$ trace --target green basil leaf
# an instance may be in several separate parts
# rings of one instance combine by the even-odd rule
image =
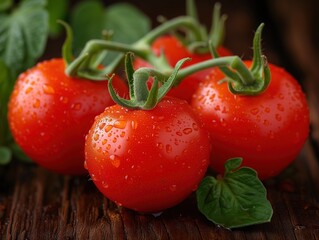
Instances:
[[[9,148],[5,147],[1,147],[0,145],[0,165],[4,165],[9,163],[11,161],[12,155],[12,154]]]
[[[247,167],[238,168],[243,160],[238,158],[228,160],[225,164],[225,175],[221,180],[210,176],[204,178],[199,187],[196,193],[198,206],[199,210],[211,221],[216,224],[226,228],[235,228],[268,222],[270,221],[273,213],[272,207],[266,196],[266,190],[261,181],[258,179],[256,171]]]
[[[0,58],[3,59],[7,66],[10,66],[10,69],[13,73],[14,76],[35,64],[37,58],[41,56],[44,50],[48,34],[48,15],[44,7],[46,1],[42,0],[24,0],[18,8],[14,10],[12,14],[9,15],[4,13],[0,14]]]
[[[13,0],[1,0],[0,3],[0,11],[3,11],[8,9],[12,6],[13,2]]]
[[[49,14],[49,31],[51,36],[56,37],[60,34],[61,30],[63,29],[61,25],[57,23],[57,20],[61,20],[65,18],[69,4],[69,0],[48,0],[48,2],[46,6],[46,8]]]

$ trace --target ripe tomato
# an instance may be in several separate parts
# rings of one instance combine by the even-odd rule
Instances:
[[[92,179],[98,188],[104,195],[118,204],[131,209],[142,212],[157,212],[178,204],[194,191],[204,175],[208,166],[210,151],[209,134],[202,127],[196,114],[186,101],[175,98],[165,97],[153,110],[129,110],[118,105],[109,107],[97,117],[86,138],[85,150],[86,166]]]
[[[188,61],[184,63],[182,68],[210,59],[212,59],[212,55],[210,53],[200,54],[191,53],[178,39],[171,35],[167,35],[160,37],[153,42],[152,47],[153,52],[158,56],[163,52],[169,63],[173,68],[177,62],[183,58],[190,57],[192,61]],[[169,91],[168,95],[187,100],[190,103],[193,94],[200,82],[210,71],[209,69],[205,69],[189,76],[184,79],[178,86],[173,88]],[[139,58],[136,58],[134,65],[135,68],[146,67],[150,67],[150,64]],[[223,47],[219,47],[217,50],[220,56],[228,56],[232,55],[230,51]]]
[[[198,112],[202,119],[206,128],[211,133],[212,151],[210,166],[219,173],[223,172],[225,160],[234,157],[243,157],[243,165],[254,168],[258,172],[259,178],[263,180],[269,178],[278,174],[294,160],[300,151],[308,135],[309,129],[309,112],[305,96],[300,86],[294,78],[283,69],[270,64],[271,77],[271,81],[266,91],[259,95],[255,96],[241,96],[232,94],[228,89],[227,84],[219,84],[218,81],[224,78],[224,74],[218,69],[214,69],[209,75],[206,81],[201,84],[194,95],[192,102],[193,108]],[[251,62],[246,61],[245,64],[250,67]]]
[[[86,172],[83,166],[84,158],[84,138],[94,121],[94,117],[104,111],[105,107],[114,104],[108,92],[107,82],[97,82],[81,79],[77,79],[69,77],[64,74],[65,66],[62,59],[54,59],[49,61],[45,61],[40,63],[19,76],[10,99],[9,104],[8,115],[11,131],[16,142],[30,158],[43,167],[56,172],[66,174],[81,174]],[[119,79],[115,79],[115,86],[120,92],[127,91],[126,85]]]

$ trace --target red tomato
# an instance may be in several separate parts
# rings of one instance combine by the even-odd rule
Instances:
[[[118,105],[109,107],[97,117],[87,136],[85,148],[86,166],[92,179],[98,188],[104,195],[118,204],[131,209],[142,212],[158,212],[178,204],[194,191],[206,172],[208,166],[210,151],[209,134],[202,127],[196,114],[186,101],[180,99],[165,97],[153,110],[129,110]]]
[[[302,148],[309,131],[309,112],[305,96],[300,86],[294,78],[283,69],[270,64],[271,78],[271,82],[265,92],[257,96],[245,96],[233,95],[228,89],[227,84],[219,84],[218,81],[224,78],[224,74],[217,68],[210,73],[207,80],[200,85],[192,100],[192,105],[202,118],[204,125],[211,135],[212,149],[212,153],[210,166],[219,173],[223,172],[225,161],[233,157],[243,157],[243,165],[253,168],[257,171],[260,179],[264,180],[278,174],[294,160]],[[252,63],[244,62],[248,66]]]
[[[83,166],[84,158],[84,142],[85,136],[93,123],[94,117],[104,111],[105,107],[114,104],[108,92],[107,82],[97,82],[81,79],[77,79],[69,77],[64,74],[65,66],[62,59],[54,59],[49,61],[45,61],[40,63],[19,76],[9,102],[8,119],[13,136],[17,143],[30,158],[43,167],[56,172],[66,174],[82,174],[86,172]],[[121,92],[128,91],[126,86],[118,77],[115,87]]]
[[[187,61],[183,66],[183,68],[212,58],[212,55],[210,53],[200,54],[190,53],[186,47],[182,45],[180,41],[173,36],[169,35],[165,35],[156,39],[152,45],[152,50],[158,57],[163,51],[170,65],[173,67],[175,66],[177,62],[183,58],[190,57],[192,61]],[[178,86],[173,88],[169,91],[168,95],[187,100],[190,104],[192,96],[200,82],[210,71],[212,69],[205,69],[189,76],[184,79]],[[152,66],[140,58],[135,58],[134,68],[147,67]],[[218,47],[218,53],[222,56],[228,56],[232,55],[230,51],[223,47]]]

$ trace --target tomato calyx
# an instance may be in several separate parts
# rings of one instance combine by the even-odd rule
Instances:
[[[157,104],[166,94],[171,88],[174,84],[177,74],[184,62],[190,60],[189,58],[185,58],[179,61],[176,65],[174,69],[169,77],[154,69],[150,68],[140,68],[135,71],[133,67],[133,53],[127,53],[125,60],[125,66],[126,72],[129,88],[129,94],[130,98],[129,100],[119,97],[114,89],[112,85],[112,75],[108,80],[108,85],[110,94],[112,98],[117,104],[130,109],[138,109],[149,110],[154,108]],[[147,84],[149,77],[153,77],[154,81],[152,84],[151,88],[149,91]],[[161,82],[161,86],[159,88],[159,82]]]
[[[187,0],[187,15],[193,18],[197,24],[200,32],[201,33],[201,37],[200,41],[196,40],[193,36],[192,32],[188,31],[186,33],[186,39],[179,38],[184,44],[191,53],[196,53],[201,54],[208,53],[210,49],[208,43],[211,42],[217,47],[221,46],[224,39],[225,29],[225,22],[228,17],[224,14],[221,15],[220,11],[221,9],[221,4],[217,2],[214,5],[212,17],[212,21],[209,33],[204,26],[200,24],[198,16],[196,7],[193,0]]]
[[[225,66],[220,67],[220,70],[225,74],[226,78],[221,82],[228,81],[228,86],[231,93],[238,95],[256,95],[260,94],[265,91],[268,86],[270,82],[271,77],[270,70],[268,65],[267,58],[262,54],[261,47],[261,35],[264,24],[262,23],[257,29],[254,36],[253,45],[253,54],[252,65],[249,70],[240,58],[236,59],[231,63],[230,67],[236,71],[232,71],[229,67]],[[212,43],[211,50],[214,57],[218,58],[218,54],[215,48]]]

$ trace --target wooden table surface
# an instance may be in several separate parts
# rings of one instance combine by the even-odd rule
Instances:
[[[228,14],[226,40],[225,44],[237,54],[242,54],[242,49],[251,46],[251,40],[256,26],[262,21],[266,22],[266,32],[263,43],[266,54],[271,61],[283,65],[297,77],[306,92],[311,112],[311,133],[302,151],[292,165],[277,177],[264,182],[267,189],[269,199],[273,207],[274,214],[270,223],[232,230],[223,229],[206,220],[197,210],[194,194],[177,206],[164,212],[159,216],[137,214],[124,208],[118,208],[111,202],[99,193],[88,176],[78,177],[63,176],[49,172],[35,165],[16,163],[0,167],[0,238],[5,239],[129,239],[135,240],[164,239],[284,239],[319,239],[319,85],[318,50],[313,40],[319,38],[312,28],[319,20],[314,21],[318,4],[314,1],[281,0],[283,1],[261,1],[263,5],[250,4],[246,1],[240,1],[233,6],[225,1],[225,10]]]

